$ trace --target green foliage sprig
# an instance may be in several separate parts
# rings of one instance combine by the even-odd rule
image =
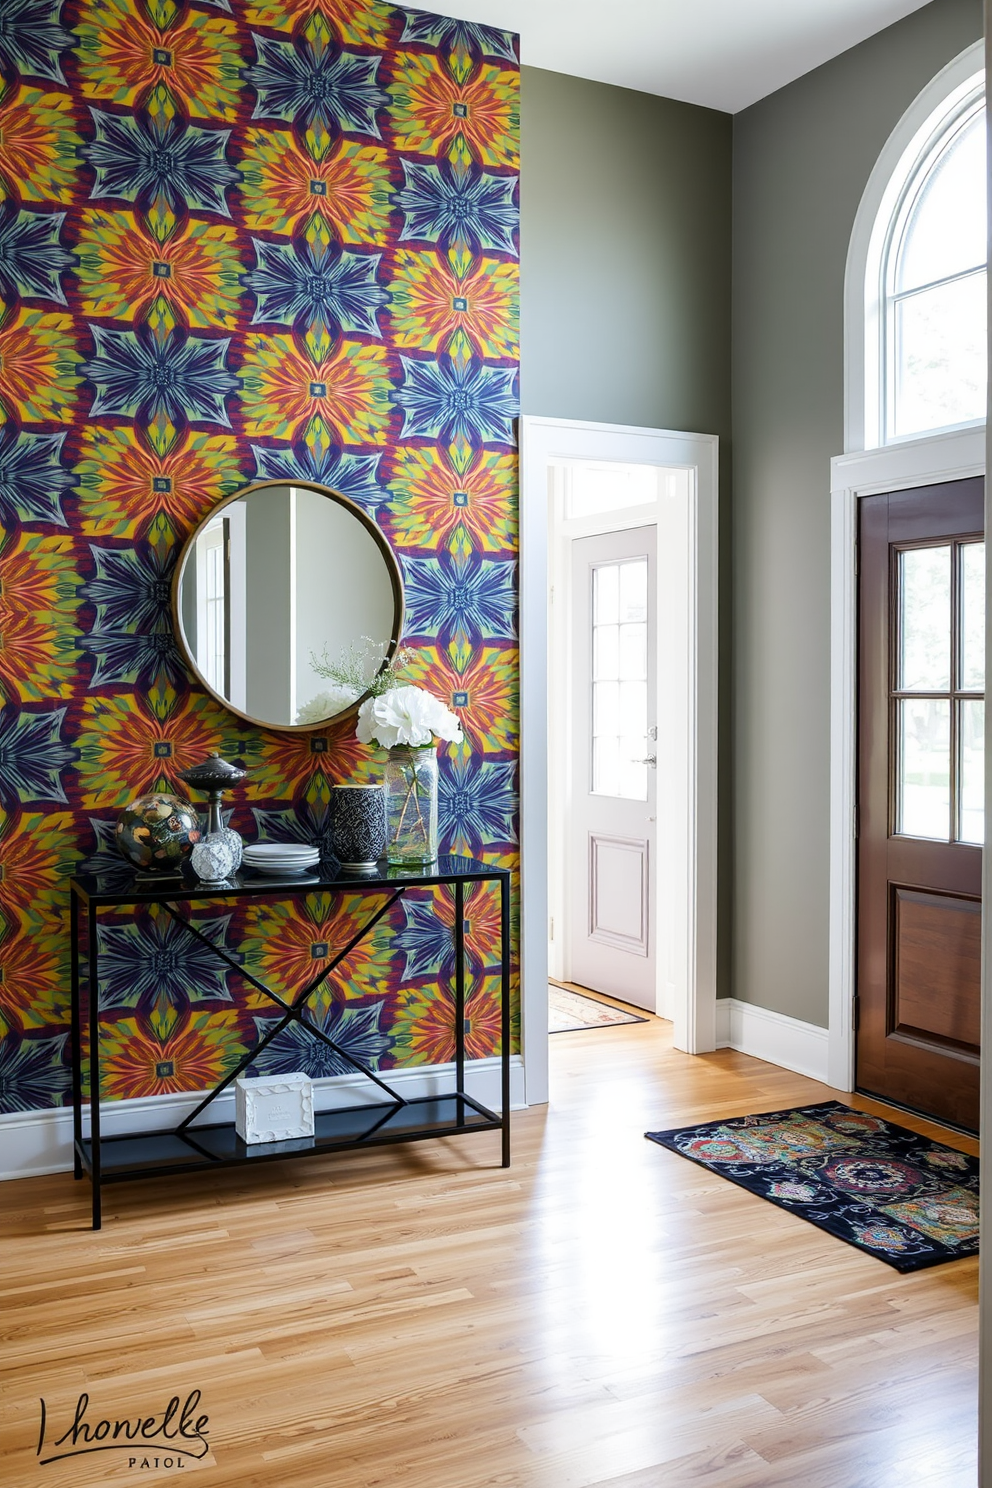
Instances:
[[[319,658],[314,651],[310,652],[311,667],[316,674],[352,691],[355,698],[367,693],[377,698],[398,684],[398,680],[414,654],[410,648],[400,648],[387,660],[388,643],[373,641],[371,637],[363,636],[335,659],[330,659],[326,644]]]

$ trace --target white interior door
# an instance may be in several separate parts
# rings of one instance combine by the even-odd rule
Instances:
[[[571,730],[573,784],[569,855],[571,884],[568,938],[568,976],[571,981],[655,1012],[657,1008],[655,875],[657,798],[656,693],[657,661],[657,527],[650,525],[577,539],[571,544],[572,664]]]

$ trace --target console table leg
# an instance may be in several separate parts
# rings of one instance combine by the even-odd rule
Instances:
[[[88,914],[89,959],[88,976],[90,1048],[89,1055],[90,1090],[91,1151],[92,1211],[92,1228],[99,1231],[102,1223],[101,1200],[100,1094],[99,1027],[99,988],[97,918],[95,910],[91,905]]]
[[[76,893],[70,889],[70,965],[72,1102],[73,1106],[73,1137],[74,1179],[79,1180],[84,1176],[80,1152],[82,1137],[82,1068],[79,963],[79,928],[78,899]]]
[[[502,1165],[505,1169],[510,1166],[510,1044],[511,1031],[510,1010],[510,908],[509,877],[501,877],[500,885],[501,933],[500,937],[501,959],[501,1062],[502,1106],[501,1110]]]
[[[454,937],[455,959],[455,1042],[456,1092],[463,1093],[465,1086],[465,955],[464,932],[464,886],[460,881],[454,885]],[[463,1103],[458,1101],[457,1125],[464,1124],[465,1115]]]

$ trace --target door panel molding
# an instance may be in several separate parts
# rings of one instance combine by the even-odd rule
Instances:
[[[589,938],[632,954],[647,957],[649,953],[649,845],[647,841],[592,832],[588,839]],[[636,919],[636,929],[626,932],[620,928],[626,910],[631,922]],[[624,876],[624,867],[633,867],[636,877]],[[601,896],[600,885],[609,885],[609,894]],[[636,863],[623,864],[623,858],[636,859]],[[608,861],[610,855],[613,859],[612,868]]]
[[[978,1063],[980,1044],[981,896],[968,896],[895,884],[891,886],[891,956],[893,971],[886,1033],[953,1055],[962,1054]],[[926,958],[932,951],[938,954],[937,975]]]

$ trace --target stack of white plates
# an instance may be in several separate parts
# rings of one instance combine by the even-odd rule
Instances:
[[[304,844],[276,843],[258,843],[245,846],[243,858],[245,865],[257,871],[277,875],[293,875],[312,871],[319,864],[320,854],[318,849]]]

